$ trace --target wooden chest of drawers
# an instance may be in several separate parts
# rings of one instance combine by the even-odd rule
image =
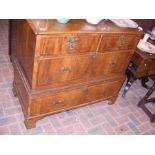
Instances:
[[[13,39],[12,44],[16,44],[15,50],[13,52],[11,58],[13,62],[14,72],[14,77],[13,88],[19,98],[25,117],[25,123],[28,128],[34,127],[37,120],[45,116],[58,112],[74,108],[104,100],[111,100],[113,104],[124,81],[124,75],[125,71],[137,45],[137,44],[143,33],[135,29],[120,28],[114,25],[110,22],[102,22],[97,25],[88,24],[85,20],[72,20],[67,24],[61,24],[56,22],[56,20],[48,20],[48,27],[46,31],[41,31],[39,28],[39,23],[46,22],[43,20],[13,20],[12,23],[16,35],[12,36]]]

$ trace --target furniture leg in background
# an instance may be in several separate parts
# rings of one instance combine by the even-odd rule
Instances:
[[[132,71],[133,70],[130,70],[129,66],[126,73],[127,77],[127,81],[122,95],[123,98],[131,86],[133,82],[137,79],[134,75]]]
[[[149,98],[154,91],[155,89],[155,80],[153,86],[149,89],[145,96],[142,98],[138,104],[138,107],[141,107],[145,113],[149,116],[151,122],[155,122],[155,112],[153,115],[146,106],[147,103],[151,103],[149,102],[155,103],[155,96],[154,98],[150,98],[149,100]]]

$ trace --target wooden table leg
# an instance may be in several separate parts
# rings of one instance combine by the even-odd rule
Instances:
[[[124,89],[122,96],[123,98],[131,86],[132,84],[136,79],[136,77],[132,74],[134,73],[132,73],[128,70],[126,74],[127,74],[127,82]]]
[[[155,89],[155,81],[153,85],[150,89],[149,89],[145,96],[142,98],[138,104],[138,108],[139,107],[144,104],[147,103],[149,97],[153,92]]]
[[[149,81],[148,77],[146,76],[141,78],[141,83],[144,88],[149,89],[150,87],[145,83]]]
[[[150,102],[155,103],[155,97],[153,98],[148,99],[153,92],[154,92],[155,88],[155,81],[153,85],[150,89],[149,89],[145,96],[139,101],[138,106],[139,107],[141,107],[145,113],[149,116],[151,122],[155,122],[155,112],[153,115],[149,110],[145,105]]]

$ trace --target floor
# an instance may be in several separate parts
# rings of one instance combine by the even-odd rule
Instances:
[[[10,62],[8,54],[8,33],[7,28],[8,20],[0,20],[0,135],[9,134],[13,135],[28,134],[52,134],[87,135],[85,134],[94,135],[111,135],[116,134],[123,135],[143,134],[150,135],[148,134],[155,135],[155,123],[150,123],[149,119],[146,115],[141,109],[137,107],[137,104],[140,99],[146,93],[145,89],[141,87],[140,81],[138,80],[133,84],[130,90],[123,99],[121,95],[123,89],[121,90],[116,102],[114,105],[108,105],[107,101],[101,102],[87,106],[65,112],[59,113],[45,118],[37,122],[36,128],[30,129],[26,129],[23,122],[24,119],[20,104],[19,103],[18,98],[14,97],[12,92],[13,70],[12,65]],[[150,80],[149,85],[153,84]],[[155,96],[155,94],[152,95]]]

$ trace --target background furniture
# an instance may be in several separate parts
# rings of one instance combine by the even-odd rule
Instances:
[[[143,30],[145,33],[150,30],[151,31],[155,25],[155,19],[133,19],[139,26],[143,28]]]
[[[14,49],[11,55],[11,59],[13,63],[14,71],[14,77],[13,88],[15,95],[17,94],[23,110],[25,118],[25,124],[27,128],[34,127],[37,120],[42,118],[45,116],[58,112],[97,102],[108,99],[114,103],[125,78],[125,71],[140,39],[143,33],[137,29],[119,28],[109,21],[102,22],[97,25],[88,24],[85,20],[72,20],[66,24],[61,24],[53,20],[49,20],[47,30],[40,30],[40,25],[45,24],[46,20],[12,20],[11,25],[12,25],[11,46]]]
[[[150,88],[149,89],[145,96],[139,101],[138,106],[139,107],[141,107],[145,113],[149,116],[151,122],[155,122],[155,113],[152,113],[146,106],[146,104],[151,102],[154,103],[155,103],[155,97],[153,98],[149,98],[155,90],[155,80],[154,78],[154,83],[152,87]]]
[[[126,72],[127,76],[127,82],[122,96],[126,96],[125,95],[130,87],[131,87],[132,84],[135,80],[140,78],[141,80],[142,86],[146,88],[150,88],[146,85],[146,82],[148,82],[148,77],[151,76],[155,75],[155,54],[151,54],[151,53],[144,52],[138,49],[136,49],[136,51],[133,56],[131,62],[129,64],[128,68]],[[155,42],[154,43],[155,45]]]

